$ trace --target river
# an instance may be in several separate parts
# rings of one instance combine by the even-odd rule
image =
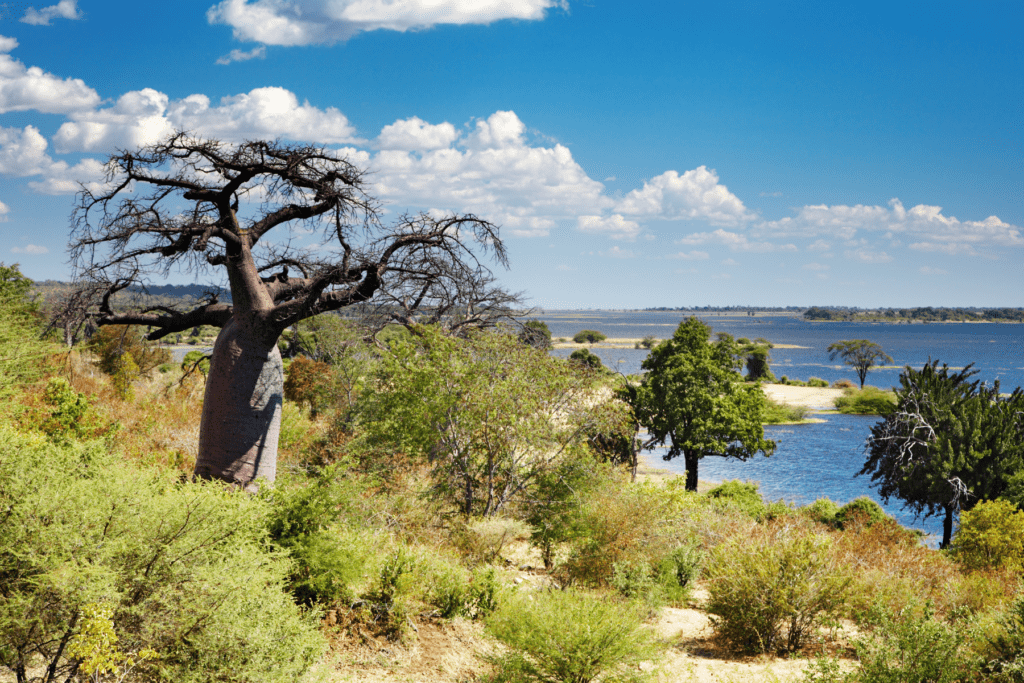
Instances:
[[[973,362],[977,378],[990,384],[998,379],[1004,393],[1024,384],[1024,323],[948,323],[908,324],[832,322],[810,322],[792,315],[697,314],[717,332],[728,332],[735,337],[758,338],[797,348],[772,348],[771,369],[776,375],[805,380],[815,376],[831,382],[841,379],[858,381],[852,368],[828,359],[827,346],[838,340],[867,339],[881,345],[895,361],[889,366],[871,370],[867,383],[884,388],[898,385],[899,372],[907,364],[919,369],[930,357],[958,368]],[[870,478],[855,476],[865,462],[864,445],[871,426],[878,421],[878,417],[825,415],[824,422],[804,425],[766,427],[766,436],[777,442],[777,451],[771,458],[757,457],[745,462],[706,456],[700,463],[700,479],[712,481],[739,479],[758,482],[762,494],[769,500],[784,500],[803,505],[825,496],[841,504],[863,495],[871,496],[903,525],[925,530],[930,545],[936,545],[942,522],[938,518],[918,519],[896,499],[886,505],[870,486]],[[599,330],[611,338],[669,337],[687,313],[673,311],[541,311],[533,317],[546,322],[555,338],[570,338],[582,329]],[[626,374],[638,373],[647,350],[593,348],[605,365]],[[662,462],[663,449],[651,452],[652,460],[663,468],[684,473],[682,459]],[[565,358],[573,349],[555,349],[552,353]]]

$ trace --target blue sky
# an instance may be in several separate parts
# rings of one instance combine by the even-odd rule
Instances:
[[[405,210],[473,212],[500,224],[512,261],[500,279],[539,306],[626,308],[699,305],[1024,306],[1024,52],[1021,48],[1024,5],[1018,2],[718,2],[714,3],[528,0],[220,0],[148,3],[45,2],[0,4],[0,262],[18,262],[33,279],[67,279],[68,219],[79,183],[99,183],[102,162],[113,150],[150,143],[178,127],[227,140],[270,138],[326,144],[373,172],[374,190],[393,215]]]

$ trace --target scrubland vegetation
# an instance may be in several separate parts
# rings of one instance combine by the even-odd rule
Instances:
[[[356,679],[389,652],[413,646],[429,626],[470,629],[478,644],[472,664],[446,680],[540,681],[686,680],[685,673],[661,668],[662,656],[685,645],[651,628],[663,610],[696,607],[713,616],[715,645],[729,657],[804,657],[807,681],[1024,681],[1024,600],[1016,592],[1024,561],[1024,514],[1006,500],[983,501],[963,511],[950,550],[932,551],[867,498],[839,505],[824,499],[802,508],[763,500],[753,483],[728,482],[704,492],[687,491],[683,478],[632,482],[629,468],[636,427],[616,377],[560,361],[512,336],[489,332],[458,340],[429,329],[384,334],[374,345],[337,317],[322,317],[291,332],[281,344],[302,353],[288,361],[279,480],[253,495],[221,483],[192,481],[204,375],[199,358],[173,365],[128,328],[104,333],[71,351],[38,339],[39,309],[7,286],[0,307],[0,390],[4,395],[0,441],[0,681],[275,681]]]

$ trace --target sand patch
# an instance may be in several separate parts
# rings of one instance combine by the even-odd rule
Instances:
[[[828,410],[835,409],[835,400],[843,395],[843,389],[835,388],[805,387],[776,384],[763,384],[762,388],[765,394],[772,400],[786,405],[799,406]]]

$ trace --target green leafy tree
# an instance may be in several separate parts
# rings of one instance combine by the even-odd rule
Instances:
[[[971,509],[978,501],[999,498],[1008,488],[1012,477],[1024,468],[1024,395],[1019,388],[1009,397],[1000,397],[998,381],[990,387],[969,379],[977,373],[969,366],[956,373],[934,360],[919,371],[907,367],[900,377],[901,386],[896,393],[896,408],[872,428],[867,444],[868,456],[859,474],[868,475],[884,500],[898,498],[919,516],[943,516],[943,547],[949,546],[955,516],[962,510]]]
[[[861,389],[863,389],[867,374],[870,369],[885,362],[889,363],[894,362],[892,358],[884,352],[881,346],[867,340],[846,340],[833,343],[827,348],[830,360],[834,360],[838,357],[842,357],[844,363],[854,367],[860,382]]]
[[[631,401],[638,420],[652,435],[646,445],[669,445],[665,460],[683,455],[686,468],[686,490],[696,491],[699,459],[711,455],[747,460],[759,452],[769,457],[774,451],[776,443],[765,439],[762,424],[768,402],[760,387],[743,385],[733,341],[729,338],[709,345],[711,328],[692,316],[680,324],[673,337],[657,345],[641,366],[647,372]]]
[[[596,343],[602,341],[607,338],[603,333],[593,330],[582,330],[573,336],[573,341],[580,344],[587,343]]]
[[[0,262],[0,398],[17,387],[39,378],[42,373],[43,359],[49,351],[49,345],[39,340],[40,328],[37,316],[37,306],[30,296],[32,281],[21,273],[17,264],[8,266]]]
[[[597,409],[585,400],[594,388],[596,377],[502,333],[482,333],[463,340],[450,337],[431,327],[420,327],[411,339],[396,339],[380,361],[377,375],[364,392],[356,409],[364,448],[398,450],[432,463],[435,496],[454,502],[465,515],[495,515],[511,500],[532,486],[538,475],[585,446],[585,429],[597,419]]]
[[[595,370],[602,368],[603,364],[600,357],[585,348],[574,350],[567,359],[572,362],[584,365]]]

